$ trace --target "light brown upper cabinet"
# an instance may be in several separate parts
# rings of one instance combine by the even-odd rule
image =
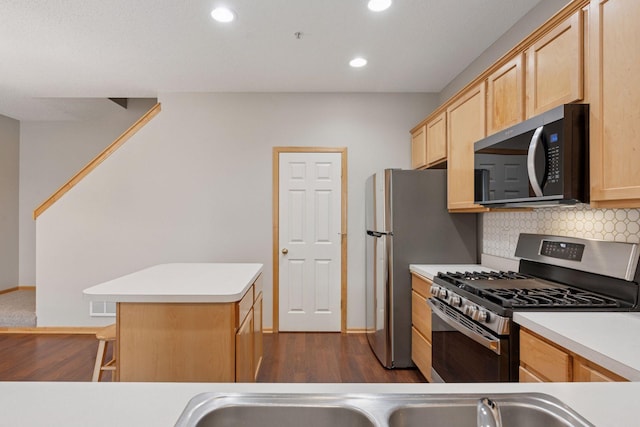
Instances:
[[[589,69],[590,87],[589,92],[591,113],[590,118],[590,149],[591,205],[595,207],[618,207],[623,208],[640,207],[640,85],[637,80],[640,75],[640,26],[638,22],[640,18],[640,0],[592,0],[590,4],[589,19]]]
[[[523,55],[519,54],[506,63],[487,78],[487,134],[490,135],[511,126],[521,122],[524,118],[524,78]]]
[[[427,166],[432,166],[447,160],[447,144],[446,121],[446,111],[443,112],[426,122],[427,162]]]
[[[542,37],[526,50],[526,112],[527,118],[537,115],[562,104],[583,100],[584,40],[583,10],[579,10]]]
[[[640,25],[640,0],[573,0],[524,40],[421,123],[412,148],[420,168],[431,167],[428,151],[431,139],[445,142],[447,158],[438,162],[448,167],[448,210],[461,212],[482,211],[481,207],[473,204],[473,142],[564,103],[585,102],[590,104],[590,204],[596,208],[640,208],[640,86],[637,82],[640,71]],[[438,117],[446,109],[445,124],[438,123]],[[443,149],[438,142],[432,149]]]
[[[468,212],[475,212],[486,211],[486,209],[474,203],[474,143],[485,137],[485,83],[481,82],[467,91],[447,108],[448,158],[447,171],[448,191],[448,207],[449,211]]]
[[[411,167],[414,169],[418,169],[426,167],[427,163],[427,144],[426,137],[427,139],[426,125],[423,125],[413,130],[411,134],[412,138],[411,147]]]

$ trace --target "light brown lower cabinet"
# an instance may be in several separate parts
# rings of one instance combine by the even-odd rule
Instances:
[[[556,344],[526,329],[520,329],[520,357],[519,382],[585,382],[624,381],[628,380]]]
[[[432,364],[432,349],[431,342],[414,327],[412,327],[412,359],[419,370],[428,381],[432,382],[431,372]]]
[[[253,309],[251,309],[240,326],[236,334],[235,347],[236,347],[235,368],[235,382],[252,382],[255,378],[255,374],[253,366],[254,352],[254,328]]]
[[[259,276],[240,301],[225,303],[117,303],[116,326],[116,380],[130,382],[218,382],[255,381],[262,358],[262,276]]]
[[[253,358],[254,380],[257,380],[263,357],[263,325],[262,321],[263,295],[261,291],[255,298],[253,309],[253,321],[254,329],[253,342],[254,354]]]
[[[236,382],[254,382],[257,378],[263,355],[262,311],[263,295],[261,289],[261,281],[255,283],[251,294],[247,293],[247,298],[251,297],[251,307],[244,317],[236,334],[236,354],[235,358],[236,364]]]
[[[432,336],[431,317],[431,310],[426,301],[431,296],[430,291],[432,282],[428,279],[422,276],[416,274],[412,274],[412,360],[426,379],[431,382],[432,352],[431,340]]]

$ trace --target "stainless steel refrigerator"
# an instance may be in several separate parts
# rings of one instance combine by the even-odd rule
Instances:
[[[478,262],[477,233],[477,214],[449,214],[447,208],[446,170],[410,170],[386,169],[368,178],[366,185],[366,326],[369,345],[385,368],[405,368],[414,366],[411,359],[411,279],[409,269],[409,264],[443,264],[456,263],[473,264]]]

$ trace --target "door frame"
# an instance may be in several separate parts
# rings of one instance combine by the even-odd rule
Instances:
[[[279,333],[279,208],[279,153],[341,153],[341,159],[341,273],[341,333],[346,333],[347,329],[346,321],[347,317],[347,197],[347,147],[273,147],[272,210],[272,218],[273,230],[272,241],[273,245],[272,249],[273,287],[273,310],[272,317],[273,333]]]

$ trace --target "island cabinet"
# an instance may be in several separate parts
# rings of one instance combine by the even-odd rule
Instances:
[[[448,137],[447,176],[447,192],[448,210],[454,212],[479,212],[486,211],[486,209],[474,203],[474,143],[485,137],[486,112],[485,105],[485,81],[469,89],[447,108],[447,133]]]
[[[246,382],[255,381],[262,359],[262,265],[235,263],[176,263],[156,265],[103,283],[84,290],[84,294],[92,300],[116,302],[116,380],[127,382]]]
[[[235,343],[236,347],[235,364],[236,364],[235,377],[235,382],[252,382],[256,380],[262,360],[263,352],[262,309],[262,277],[260,276],[253,286],[253,292],[248,292],[238,305],[239,319],[239,326],[237,330]]]
[[[589,21],[590,137],[591,205],[595,207],[610,208],[610,207],[635,208],[640,207],[640,155],[639,143],[640,137],[640,86],[637,82],[640,74],[640,50],[637,45],[640,38],[640,2],[635,0],[591,0],[589,14]]]
[[[263,357],[263,302],[262,281],[262,277],[260,276],[254,285],[253,321],[253,355],[252,366],[254,374],[253,375],[254,380],[257,380],[258,374],[262,363]]]
[[[521,122],[524,118],[524,78],[523,55],[518,55],[507,62],[494,72],[487,79],[487,134],[490,135],[504,129]]]
[[[584,96],[585,42],[585,17],[588,13],[588,7],[577,11],[556,26],[535,42],[525,51],[526,63],[526,117],[529,118],[547,111],[562,104],[575,102],[583,100]]]
[[[117,303],[117,343],[116,372],[119,381],[240,382],[255,381],[262,356],[262,329],[256,329],[256,324],[261,324],[261,319],[256,319],[257,314],[261,315],[262,295],[260,291],[258,300],[254,300],[255,282],[239,302],[221,303]],[[262,276],[255,281],[261,284]]]
[[[235,382],[250,382],[255,381],[257,374],[257,366],[260,363],[262,356],[261,348],[262,344],[262,328],[255,327],[262,322],[257,316],[262,314],[262,309],[255,306],[257,300],[255,296],[257,292],[261,292],[257,289],[258,283],[262,281],[262,275],[237,305],[238,319],[235,323],[238,325],[236,335],[236,354],[235,358],[236,362],[236,367]],[[259,304],[263,303],[261,294]]]
[[[412,274],[412,360],[426,379],[430,382],[432,381],[431,373],[432,359],[432,347],[431,310],[426,301],[431,296],[430,291],[432,283],[429,279],[416,274]]]
[[[534,333],[523,328],[520,332],[520,359],[519,376],[520,382],[600,382],[627,381],[626,379]]]

